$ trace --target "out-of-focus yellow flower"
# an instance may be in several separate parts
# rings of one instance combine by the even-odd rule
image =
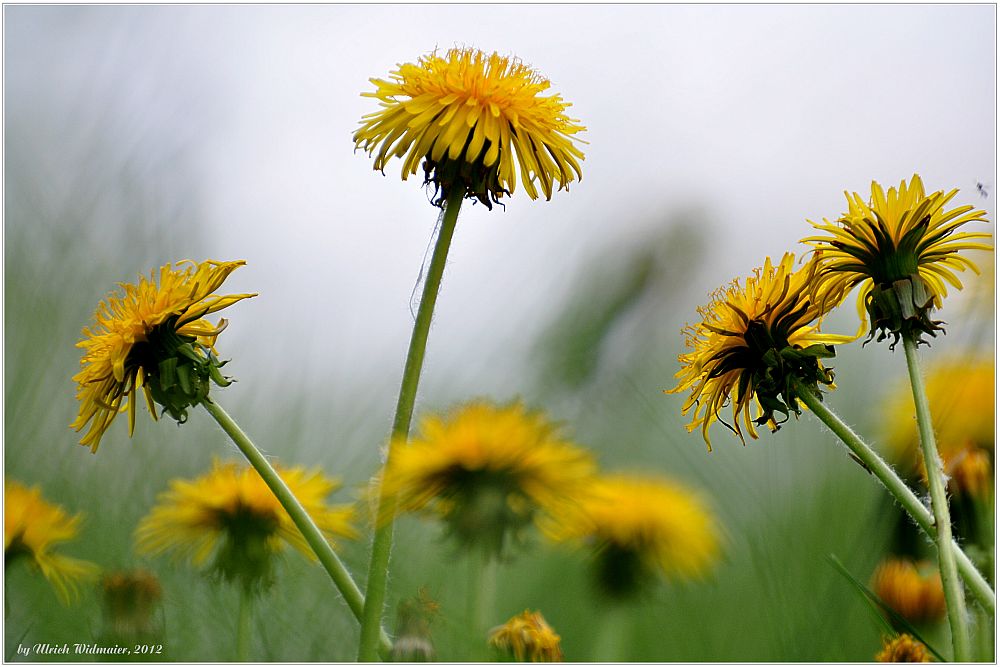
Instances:
[[[918,341],[923,334],[936,335],[941,323],[929,319],[931,308],[941,308],[947,283],[960,290],[962,286],[955,272],[969,268],[978,273],[976,265],[958,252],[972,250],[991,250],[988,232],[959,232],[962,226],[971,222],[986,222],[986,212],[967,205],[949,210],[945,207],[958,191],[926,193],[920,177],[915,174],[908,185],[905,181],[885,192],[880,184],[872,182],[871,197],[867,202],[859,193],[846,194],[849,210],[835,222],[812,223],[815,228],[826,234],[808,237],[802,241],[814,247],[821,262],[814,288],[821,299],[839,302],[856,286],[861,285],[858,297],[858,312],[861,319],[860,337],[871,319],[869,339],[877,334],[880,341],[891,335],[896,342],[903,335],[913,335]]]
[[[944,594],[940,576],[935,566],[929,562],[914,563],[908,559],[888,558],[880,564],[873,575],[872,588],[879,598],[909,622],[917,624],[936,621],[943,618],[946,610]]]
[[[151,635],[153,631],[152,621],[153,613],[162,597],[162,589],[159,581],[153,573],[145,570],[111,572],[102,578],[101,584],[108,635],[119,638],[138,638]]]
[[[95,564],[63,555],[54,551],[58,545],[76,538],[82,518],[81,514],[71,516],[61,507],[46,501],[37,487],[29,488],[16,481],[4,480],[5,547],[4,558],[6,567],[20,560],[25,560],[40,571],[53,586],[61,601],[67,604],[78,598],[80,583],[91,581],[96,577],[98,569]]]
[[[719,420],[743,440],[743,427],[753,439],[758,437],[755,426],[767,424],[774,432],[779,426],[775,412],[788,416],[789,412],[799,412],[796,394],[791,385],[796,380],[816,392],[819,383],[833,387],[832,373],[821,365],[820,358],[834,356],[832,344],[849,342],[852,338],[819,333],[818,324],[824,312],[810,295],[809,289],[817,267],[815,260],[795,271],[795,255],[787,252],[776,266],[769,257],[743,284],[736,280],[714,292],[708,305],[697,309],[703,321],[685,328],[688,352],[679,356],[682,368],[676,375],[680,383],[667,393],[691,392],[683,407],[683,414],[694,413],[688,431],[700,428],[710,450],[709,426]],[[732,407],[732,426],[722,420],[719,415],[728,404]]]
[[[897,663],[908,662],[930,662],[930,656],[925,646],[908,634],[904,633],[892,639],[883,639],[883,649],[874,657],[877,662]]]
[[[175,268],[168,264],[146,278],[141,276],[137,285],[120,283],[124,294],[108,296],[95,311],[95,328],[83,328],[83,339],[76,345],[84,350],[80,372],[72,378],[78,383],[77,398],[81,402],[79,414],[70,427],[78,431],[90,425],[80,443],[96,452],[103,435],[119,412],[129,410],[129,435],[134,431],[137,389],[142,388],[151,417],[157,419],[155,403],[161,404],[170,415],[179,421],[186,420],[186,409],[207,396],[210,380],[222,386],[229,384],[218,371],[222,364],[214,355],[214,342],[227,323],[224,319],[214,326],[202,318],[255,294],[214,295],[231,272],[243,265],[244,261],[219,262],[210,260],[198,264],[186,259]]]
[[[513,654],[514,659],[519,662],[562,662],[563,656],[560,646],[560,637],[545,620],[541,613],[526,610],[521,614],[514,616],[503,625],[490,631],[489,644],[503,652]]]
[[[316,559],[305,539],[267,485],[254,469],[233,463],[223,463],[216,461],[211,472],[195,480],[172,480],[169,490],[161,494],[157,504],[138,526],[136,536],[138,552],[146,554],[174,553],[175,557],[188,559],[196,566],[202,566],[212,557],[211,570],[226,580],[238,580],[248,588],[270,585],[274,558],[287,543],[311,559]],[[338,537],[354,538],[358,535],[350,523],[354,512],[352,506],[329,506],[326,497],[338,487],[338,483],[324,476],[321,471],[298,467],[285,469],[276,465],[275,469],[326,537],[331,540]]]
[[[396,497],[400,511],[429,509],[445,521],[451,533],[463,544],[480,546],[489,553],[498,554],[504,549],[507,538],[514,536],[540,514],[559,512],[586,492],[596,468],[592,457],[563,437],[542,413],[530,411],[518,402],[503,406],[480,401],[456,407],[446,416],[429,415],[421,419],[419,435],[407,444],[404,438],[394,441],[383,479],[383,491]]]
[[[573,142],[575,134],[586,129],[564,113],[570,105],[558,95],[542,95],[551,83],[519,60],[468,48],[453,48],[442,56],[435,51],[414,63],[401,64],[390,76],[391,80],[371,79],[377,91],[362,95],[380,100],[381,110],[366,115],[354,136],[355,146],[375,155],[374,168],[383,171],[391,157],[403,158],[402,177],[405,181],[424,161],[425,182],[434,184],[439,194],[434,203],[441,206],[453,187],[464,188],[466,197],[477,199],[489,208],[504,195],[514,193],[519,170],[522,185],[533,200],[541,193],[550,200],[555,182],[561,190],[582,176],[579,162],[585,157]]]
[[[603,590],[615,597],[628,597],[637,593],[653,575],[659,572],[670,578],[687,578],[701,576],[712,566],[718,555],[720,538],[716,521],[701,497],[688,488],[660,477],[617,474],[599,478],[593,485],[591,494],[583,498],[581,508],[544,524],[545,532],[556,541],[574,541],[591,547],[595,551],[598,579]]]
[[[981,495],[992,489],[992,457],[995,447],[994,417],[995,413],[995,367],[992,359],[945,359],[933,364],[926,376],[926,389],[938,447],[948,474],[959,491],[968,491]],[[883,414],[887,416],[886,441],[893,459],[910,471],[925,474],[919,444],[911,390],[908,385],[900,385],[886,400]]]

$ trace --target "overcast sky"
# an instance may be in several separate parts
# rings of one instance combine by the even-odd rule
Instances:
[[[794,247],[809,231],[804,219],[836,216],[844,208],[843,189],[866,191],[874,178],[889,186],[919,171],[929,189],[961,187],[960,201],[994,210],[993,197],[981,198],[975,184],[995,185],[995,6],[506,5],[5,7],[6,131],[59,198],[62,185],[108,166],[92,162],[94,136],[115,147],[116,158],[163,201],[192,198],[202,234],[183,247],[185,258],[246,259],[250,264],[231,278],[232,290],[262,293],[232,314],[231,344],[277,368],[308,365],[317,374],[398,373],[411,324],[410,296],[436,217],[416,179],[402,183],[397,162],[379,175],[366,155],[354,152],[351,136],[362,115],[376,109],[369,81],[436,48],[466,45],[518,56],[548,78],[587,129],[583,180],[545,203],[518,191],[503,210],[466,205],[461,215],[430,350],[460,348],[467,359],[489,359],[535,331],[582,270],[687,210],[699,210],[712,241],[705,268],[690,277],[691,303],[700,303],[707,291]],[[152,268],[123,258],[120,274],[107,276],[108,286]],[[150,248],[143,262],[181,259]]]

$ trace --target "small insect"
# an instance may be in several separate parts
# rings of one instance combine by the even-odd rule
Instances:
[[[989,190],[988,186],[981,182],[977,182],[976,188],[980,195],[985,198],[989,198]]]

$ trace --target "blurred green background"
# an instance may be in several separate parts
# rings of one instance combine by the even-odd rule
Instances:
[[[181,96],[166,61],[183,51],[183,66],[219,67],[207,36],[225,14],[55,9],[4,8],[8,30],[4,229],[4,464],[6,477],[41,486],[45,497],[87,517],[81,535],[63,551],[113,570],[143,566],[158,573],[165,591],[159,618],[167,661],[232,661],[237,594],[168,559],[141,560],[132,549],[132,531],[171,479],[203,475],[214,457],[236,458],[237,452],[205,413],[196,410],[187,424],[151,423],[141,408],[134,439],[119,419],[93,456],[67,427],[78,411],[71,379],[80,361],[75,344],[99,300],[120,282],[179,258],[249,259],[222,291],[262,293],[226,312],[231,324],[218,347],[237,383],[213,394],[268,454],[289,465],[316,465],[345,484],[332,500],[352,503],[375,471],[389,428],[410,325],[409,300],[435,216],[416,184],[374,176],[366,159],[350,155],[351,122],[304,137],[343,159],[381,194],[362,198],[319,162],[277,161],[288,172],[253,220],[259,193],[220,182],[220,173],[265,165],[274,155],[235,155],[222,150],[227,105],[253,104],[185,69],[191,87]],[[701,489],[726,532],[724,557],[706,581],[659,585],[633,610],[627,661],[868,661],[880,647],[880,627],[863,599],[826,560],[833,553],[863,582],[888,550],[900,517],[884,492],[807,413],[744,447],[721,426],[714,431],[714,452],[683,428],[682,397],[661,393],[673,386],[683,327],[713,288],[790,249],[809,230],[803,219],[837,215],[844,186],[862,190],[879,175],[856,166],[801,185],[830,195],[814,205],[773,212],[763,199],[747,204],[743,187],[721,166],[718,180],[705,175],[691,195],[634,182],[621,194],[616,180],[595,178],[543,204],[516,194],[506,211],[467,210],[459,226],[431,339],[416,413],[439,410],[479,395],[502,401],[519,396],[563,423],[576,440],[596,453],[605,470],[656,471]],[[349,661],[355,659],[356,624],[323,571],[294,552],[284,559],[277,584],[258,606],[252,656],[263,661]],[[566,660],[588,661],[603,613],[588,583],[586,555],[537,542],[500,571],[495,624],[527,608],[540,610],[562,638]],[[461,646],[465,592],[463,559],[430,522],[407,517],[398,524],[389,609],[424,586],[442,608],[432,627],[440,659],[454,657]],[[5,574],[5,659],[14,661],[17,644],[93,642],[102,630],[99,592],[91,587],[75,607],[62,607],[42,577],[18,567]],[[870,440],[881,434],[880,402],[905,379],[904,359],[881,344],[839,348],[831,406]],[[993,353],[993,272],[945,304],[949,333],[924,355]],[[364,109],[357,93],[395,61],[420,54],[394,51],[387,61],[353,69],[343,98]],[[781,221],[780,233],[719,212],[724,199]],[[929,189],[962,187],[961,202],[993,208],[961,171],[961,183],[927,179]],[[265,73],[280,44],[246,38],[258,46],[239,54]],[[367,542],[345,543],[343,558],[360,582],[367,563]],[[853,304],[830,316],[826,331],[854,331]],[[304,47],[290,56],[311,63],[304,80],[332,65]],[[937,165],[951,158],[929,149],[902,159],[910,165]],[[616,137],[596,131],[586,169]],[[284,131],[295,123],[297,106],[271,109]],[[276,26],[274,36],[293,35],[309,23],[302,17]],[[361,9],[354,8],[320,25],[335,32]],[[896,182],[915,167],[879,166]],[[615,175],[614,161],[630,157],[604,153],[603,168]],[[315,221],[307,212],[313,194],[324,204]],[[591,187],[605,194],[570,205]],[[194,30],[196,48],[185,49],[184,30]],[[993,99],[987,72],[979,96]],[[260,36],[270,12],[246,34]],[[938,647],[947,646],[947,633],[931,633]],[[293,100],[320,95],[307,85]],[[221,39],[238,41],[239,31],[229,27]],[[70,66],[81,43],[84,64]],[[812,30],[825,19],[805,16]],[[331,201],[361,207],[339,211]]]

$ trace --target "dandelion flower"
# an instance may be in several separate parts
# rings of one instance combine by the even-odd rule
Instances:
[[[913,336],[919,342],[923,334],[936,335],[941,323],[930,319],[929,313],[934,308],[941,308],[949,284],[958,289],[963,288],[955,272],[968,268],[978,273],[977,265],[959,252],[971,250],[991,250],[988,233],[959,231],[963,225],[973,222],[987,222],[984,211],[969,205],[945,209],[959,190],[939,191],[926,196],[920,176],[914,175],[909,184],[904,181],[887,192],[876,182],[872,183],[870,200],[866,202],[859,193],[847,194],[848,211],[835,222],[810,223],[823,234],[802,239],[816,250],[822,262],[816,277],[815,291],[824,299],[841,300],[854,288],[860,284],[857,306],[861,322],[860,336],[871,319],[869,340],[877,335],[878,342],[893,335],[893,345],[903,336]]]
[[[909,622],[918,624],[936,621],[943,618],[946,610],[944,594],[940,576],[936,568],[928,562],[914,563],[909,560],[890,557],[879,565],[872,577],[872,588],[881,600]]]
[[[109,637],[126,639],[147,637],[154,634],[153,623],[153,614],[162,597],[162,589],[159,581],[153,573],[145,570],[111,572],[102,578],[101,584],[107,628],[106,632]]]
[[[874,657],[877,662],[895,663],[912,662],[930,662],[930,657],[925,645],[915,639],[910,634],[903,633],[892,639],[883,639],[883,649]]]
[[[154,402],[162,405],[171,416],[182,422],[186,419],[186,409],[207,397],[210,380],[223,387],[229,383],[218,371],[223,364],[215,357],[214,342],[227,323],[223,319],[215,326],[202,318],[255,294],[214,295],[231,272],[246,263],[242,261],[220,262],[210,260],[197,264],[189,260],[161,267],[158,281],[154,271],[149,278],[141,277],[136,285],[121,283],[122,295],[109,295],[95,311],[95,327],[83,329],[83,339],[76,345],[84,350],[80,372],[72,378],[78,383],[77,398],[81,403],[78,416],[71,426],[78,431],[90,426],[80,442],[96,452],[103,436],[119,412],[129,410],[129,435],[134,431],[137,389],[142,388],[152,418],[157,418]]]
[[[526,610],[521,614],[514,616],[503,625],[491,630],[489,640],[490,645],[503,652],[511,654],[517,662],[562,662],[563,656],[560,646],[560,637],[545,620],[541,613]]]
[[[315,558],[305,539],[256,470],[233,463],[216,462],[209,473],[197,479],[172,481],[169,490],[161,494],[155,507],[141,522],[136,531],[137,550],[144,554],[173,553],[175,557],[189,560],[198,568],[211,560],[210,570],[226,580],[238,580],[248,588],[270,585],[274,559],[288,544],[311,559]],[[354,538],[358,534],[350,524],[354,510],[349,506],[329,506],[325,499],[339,485],[318,471],[298,467],[285,469],[275,466],[278,473],[326,537],[331,540],[338,537]]]
[[[436,193],[435,205],[442,206],[452,188],[464,188],[466,198],[475,198],[490,208],[503,196],[514,192],[519,170],[521,182],[532,200],[542,194],[550,200],[555,183],[561,190],[582,177],[580,162],[585,158],[574,142],[576,134],[586,129],[565,113],[570,104],[557,95],[543,95],[551,83],[516,58],[485,53],[471,48],[454,48],[441,56],[435,51],[414,63],[401,64],[388,80],[371,79],[377,91],[362,94],[379,100],[382,109],[364,116],[354,138],[356,146],[375,156],[374,169],[383,171],[391,157],[403,158],[402,179],[416,173],[422,160],[426,184],[434,183]]]
[[[581,511],[560,516],[545,524],[545,531],[553,540],[581,542],[595,550],[598,581],[603,591],[615,598],[626,598],[636,594],[659,572],[672,579],[696,577],[705,573],[717,558],[720,538],[715,520],[704,502],[696,493],[670,480],[652,476],[616,474],[599,478],[592,486],[592,493],[583,500]]]
[[[79,596],[78,584],[95,579],[98,570],[97,565],[56,553],[57,545],[74,539],[77,535],[82,515],[69,516],[63,508],[46,501],[37,487],[29,488],[14,480],[5,480],[4,495],[5,537],[5,567],[24,559],[40,572],[52,585],[63,603],[68,604]]]
[[[833,387],[833,373],[821,365],[820,358],[835,356],[831,345],[850,341],[851,337],[823,334],[818,331],[818,322],[825,313],[810,294],[809,288],[817,266],[815,259],[799,269],[794,269],[795,256],[787,252],[776,266],[769,257],[743,284],[736,280],[714,292],[708,305],[697,309],[703,321],[685,329],[688,352],[678,356],[683,368],[676,374],[679,384],[667,393],[691,392],[683,407],[683,415],[693,412],[688,431],[700,428],[710,450],[709,426],[719,420],[743,440],[743,425],[752,438],[758,438],[755,426],[766,424],[774,431],[780,427],[774,413],[781,413],[787,418],[790,411],[799,412],[794,385],[796,380],[815,392],[819,383]],[[732,406],[732,426],[721,419],[720,412],[728,405]]]
[[[395,496],[401,511],[429,510],[445,520],[451,533],[463,544],[483,546],[487,553],[500,554],[508,535],[516,534],[540,513],[550,513],[573,503],[586,489],[596,468],[592,457],[562,437],[541,413],[529,411],[519,402],[500,407],[480,401],[458,407],[446,416],[430,415],[420,421],[420,434],[407,445],[405,440],[394,441],[383,479],[383,492]]]

